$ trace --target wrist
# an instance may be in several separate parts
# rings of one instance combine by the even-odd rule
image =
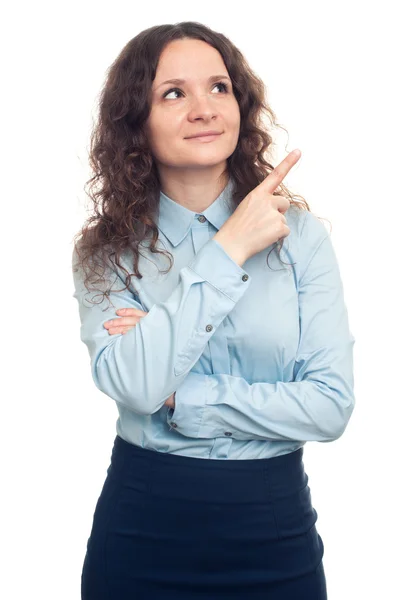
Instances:
[[[241,247],[236,244],[235,242],[225,235],[219,230],[215,235],[213,239],[217,241],[223,248],[226,253],[241,267],[246,262],[247,258],[243,252]]]

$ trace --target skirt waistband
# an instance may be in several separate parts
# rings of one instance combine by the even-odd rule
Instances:
[[[308,477],[304,469],[303,458],[303,447],[291,453],[270,458],[241,460],[203,459],[159,452],[133,445],[117,435],[114,442],[110,464],[107,471],[109,477],[121,480],[122,485],[135,491],[155,494],[164,497],[189,500],[227,502],[225,503],[262,502],[285,497],[303,490],[308,485]]]

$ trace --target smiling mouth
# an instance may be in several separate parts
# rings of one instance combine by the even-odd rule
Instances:
[[[221,134],[213,134],[197,136],[189,138],[185,138],[189,141],[194,141],[192,140],[201,141],[212,141],[220,137],[223,134],[219,133]]]

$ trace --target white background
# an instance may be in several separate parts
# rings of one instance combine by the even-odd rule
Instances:
[[[284,181],[290,190],[305,197],[313,213],[331,221],[333,243],[339,260],[351,330],[355,337],[355,409],[344,435],[333,444],[307,443],[303,454],[314,506],[319,514],[317,527],[325,546],[324,563],[330,600],[399,598],[398,571],[398,383],[398,156],[398,35],[393,2],[268,2],[227,4],[220,2],[149,2],[18,3],[3,11],[1,45],[2,200],[1,205],[3,351],[1,418],[1,538],[2,556],[0,594],[3,599],[79,600],[82,566],[95,505],[105,478],[114,439],[117,411],[115,403],[96,388],[90,374],[88,351],[79,338],[78,304],[74,298],[71,264],[72,239],[86,218],[83,185],[90,175],[87,160],[89,137],[95,103],[109,65],[128,41],[146,27],[195,19],[225,34],[238,46],[266,85],[269,103],[287,132],[275,130],[278,151],[274,165],[299,146],[303,156]]]

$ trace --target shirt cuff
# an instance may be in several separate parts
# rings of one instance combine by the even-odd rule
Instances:
[[[207,396],[206,375],[197,373],[189,372],[175,393],[175,409],[170,408],[166,417],[168,425],[182,435],[193,438],[198,438],[198,433],[201,426],[203,412],[206,404]]]

